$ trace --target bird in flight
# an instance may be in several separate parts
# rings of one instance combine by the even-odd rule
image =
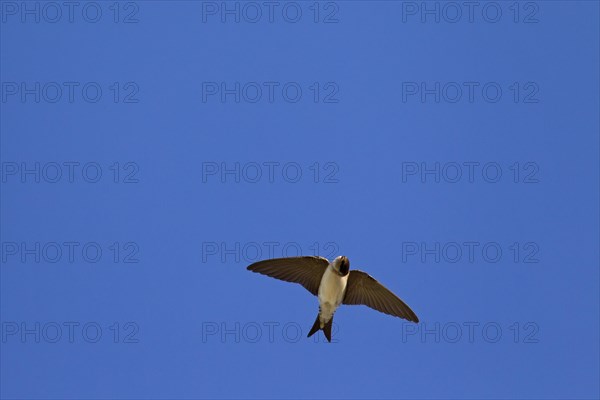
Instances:
[[[334,313],[341,304],[354,305],[365,305],[383,313],[402,318],[415,323],[419,321],[417,316],[402,300],[367,273],[357,270],[350,271],[350,262],[346,256],[338,256],[331,262],[325,258],[314,256],[299,256],[264,260],[252,264],[246,268],[251,271],[289,282],[299,283],[319,299],[319,312],[307,338],[322,329],[327,339],[331,343],[331,332]]]

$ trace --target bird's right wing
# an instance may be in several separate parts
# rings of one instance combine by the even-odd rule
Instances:
[[[354,305],[362,304],[381,312],[408,320],[414,322],[419,322],[418,318],[414,312],[399,298],[375,279],[366,273],[358,270],[351,270],[349,276],[345,296],[343,300],[343,304]]]
[[[305,256],[295,257],[280,258],[265,260],[254,263],[247,267],[248,270],[289,282],[299,283],[315,296],[318,296],[318,291],[322,277],[329,263],[327,259],[321,257]]]

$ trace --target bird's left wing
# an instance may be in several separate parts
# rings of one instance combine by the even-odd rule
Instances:
[[[248,270],[289,282],[299,283],[315,296],[318,295],[319,286],[323,275],[329,263],[327,259],[321,257],[307,256],[295,257],[280,258],[265,260],[254,263],[247,267]]]
[[[345,296],[343,300],[343,304],[354,305],[362,304],[381,312],[408,320],[414,322],[419,322],[418,318],[414,312],[399,298],[375,279],[368,274],[358,270],[351,270],[349,276]]]

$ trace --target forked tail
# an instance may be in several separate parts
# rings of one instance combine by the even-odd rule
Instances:
[[[318,314],[314,324],[313,325],[307,337],[311,337],[313,334],[322,329],[324,333],[325,337],[327,338],[328,342],[331,342],[331,332],[332,328],[333,316],[331,318],[328,322],[326,322],[323,328],[321,328],[321,324],[320,319]]]

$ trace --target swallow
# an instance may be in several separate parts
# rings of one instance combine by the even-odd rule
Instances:
[[[299,256],[264,260],[251,264],[246,270],[265,275],[288,282],[299,283],[311,293],[319,298],[319,311],[316,319],[307,337],[310,337],[319,330],[323,330],[325,337],[331,343],[331,332],[334,313],[341,304],[352,305],[365,305],[380,312],[417,323],[419,320],[415,313],[399,298],[392,292],[367,273],[359,270],[350,270],[350,263],[348,258],[344,256],[338,256],[331,262],[326,258],[315,256]]]

